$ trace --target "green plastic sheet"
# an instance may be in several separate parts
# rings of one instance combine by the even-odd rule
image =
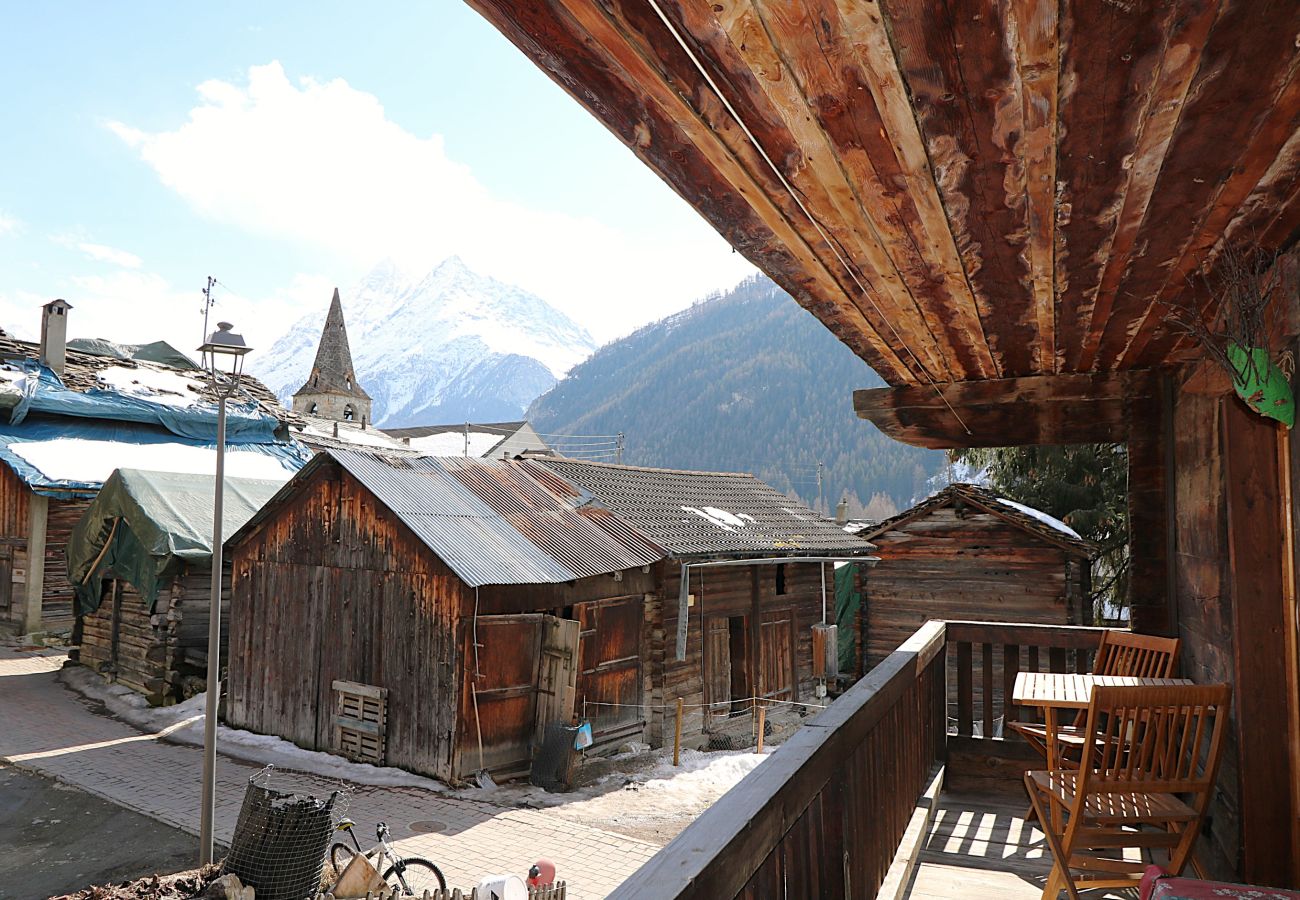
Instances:
[[[188,567],[210,572],[215,491],[213,476],[119,469],[108,480],[72,531],[67,548],[68,573],[77,594],[77,612],[84,615],[96,609],[100,601],[100,580],[110,576],[132,583],[152,613],[160,586]],[[231,536],[281,488],[284,482],[226,478],[223,513],[223,536]]]

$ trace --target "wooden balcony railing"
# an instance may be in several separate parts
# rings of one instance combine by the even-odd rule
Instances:
[[[931,621],[809,723],[610,895],[611,900],[647,900],[651,898],[876,897],[886,879],[897,884],[901,841],[915,836],[914,814],[922,793],[946,776],[997,777],[1016,787],[1019,779],[1003,769],[1021,765],[1023,743],[994,737],[999,719],[1004,719],[1015,673],[1022,670],[1088,671],[1102,629],[993,623]]]

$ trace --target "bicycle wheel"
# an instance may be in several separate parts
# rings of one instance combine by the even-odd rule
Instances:
[[[446,882],[439,868],[427,859],[416,857],[408,857],[398,860],[383,873],[384,882],[401,891],[404,896],[422,897],[425,891],[446,890]]]
[[[341,875],[342,871],[356,854],[356,851],[351,847],[341,842],[336,842],[330,848],[329,855],[329,859],[336,876]]]

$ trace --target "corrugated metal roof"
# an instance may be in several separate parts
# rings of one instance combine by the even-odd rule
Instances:
[[[800,503],[748,474],[680,471],[594,463],[538,455],[527,457],[518,464],[553,490],[573,495],[577,502],[593,502],[622,519],[672,555],[680,557],[728,555],[747,556],[869,553],[873,545],[848,533]]]
[[[397,458],[349,451],[328,451],[329,455],[351,473],[469,585],[559,583],[658,562],[666,553],[634,528],[599,510],[581,511],[534,480],[519,464],[497,460],[436,457]]]

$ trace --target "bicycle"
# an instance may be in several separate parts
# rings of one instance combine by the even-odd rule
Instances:
[[[344,817],[335,827],[335,831],[345,831],[351,839],[355,849],[340,841],[333,843],[329,851],[329,858],[336,875],[340,875],[355,856],[361,854],[369,860],[386,884],[401,891],[403,896],[422,897],[425,891],[446,890],[446,882],[440,869],[427,858],[409,856],[399,857],[388,842],[389,830],[385,823],[381,822],[376,825],[377,844],[368,851],[363,851],[353,831],[355,823]],[[380,867],[391,860],[386,869]]]

